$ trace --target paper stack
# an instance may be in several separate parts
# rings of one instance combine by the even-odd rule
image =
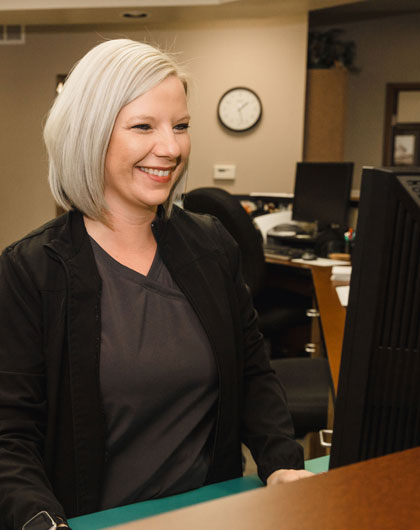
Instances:
[[[336,292],[338,296],[341,305],[347,308],[349,295],[350,287],[349,285],[345,285],[343,286],[336,286]]]
[[[330,279],[332,280],[339,281],[350,281],[352,269],[352,266],[333,266],[331,275]]]

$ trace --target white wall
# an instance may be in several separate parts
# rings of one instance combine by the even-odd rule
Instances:
[[[25,46],[0,46],[0,102],[1,116],[0,159],[0,248],[54,216],[55,209],[47,184],[47,162],[42,140],[42,122],[54,96],[56,74],[67,73],[75,61],[94,45],[106,38],[127,37],[150,42],[179,53],[179,59],[186,62],[194,80],[190,103],[193,148],[191,159],[188,189],[213,184],[212,169],[213,163],[232,163],[237,165],[237,180],[225,188],[234,193],[246,193],[252,191],[292,191],[295,165],[302,155],[306,61],[307,16],[301,15],[272,20],[234,21],[222,23],[181,26],[175,28],[145,31],[97,31],[81,28],[72,30],[64,28],[29,30]],[[240,135],[227,132],[218,123],[216,113],[218,99],[224,91],[238,84],[252,87],[261,97],[264,109],[263,120],[253,132]]]
[[[356,63],[361,69],[360,73],[350,75],[348,117],[345,144],[345,159],[355,161],[354,188],[359,188],[362,165],[382,166],[383,130],[385,114],[385,103],[386,83],[409,82],[420,82],[420,14],[408,15],[337,25],[346,31],[342,36],[343,40],[354,40],[357,48],[357,58]]]

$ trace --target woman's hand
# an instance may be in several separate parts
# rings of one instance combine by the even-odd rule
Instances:
[[[273,472],[267,479],[267,485],[270,486],[276,484],[286,483],[313,476],[314,474],[310,472],[305,470],[285,469],[280,469]]]

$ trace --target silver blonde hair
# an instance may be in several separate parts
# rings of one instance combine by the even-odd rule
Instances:
[[[104,175],[105,159],[115,120],[121,108],[154,87],[170,75],[175,75],[181,80],[187,93],[187,76],[170,56],[149,45],[127,39],[116,39],[99,44],[88,52],[74,67],[66,80],[62,91],[57,97],[48,115],[44,129],[44,138],[49,158],[49,183],[55,201],[65,210],[76,208],[92,219],[106,222],[107,207],[104,196]],[[184,175],[181,175],[164,206],[166,215],[170,214],[174,192]]]

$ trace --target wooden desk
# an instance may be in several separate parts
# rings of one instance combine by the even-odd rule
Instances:
[[[337,392],[343,339],[345,326],[346,310],[340,303],[335,287],[338,285],[345,285],[345,283],[333,282],[330,280],[331,272],[331,267],[322,267],[312,266],[311,269],[314,286],[317,305],[320,315],[323,338],[330,369],[335,396]]]
[[[269,257],[265,256],[265,261],[267,265],[267,270],[270,286],[291,291],[298,294],[310,297],[313,297],[313,283],[311,277],[311,266],[305,263],[298,263],[273,257]],[[279,270],[283,272],[279,275]]]
[[[374,529],[417,530],[420,526],[420,447],[353,465],[292,483],[260,489],[145,519],[116,527],[120,530],[160,530],[164,529],[179,530],[306,530],[370,530]]]
[[[266,262],[272,267],[278,268],[277,274],[278,278],[276,285],[280,287],[287,287],[301,294],[311,294],[315,297],[318,309],[320,313],[322,335],[326,353],[329,363],[335,396],[337,391],[340,365],[342,344],[344,333],[346,310],[340,303],[335,287],[339,285],[345,285],[345,282],[334,282],[330,281],[331,267],[323,267],[278,259],[274,257],[266,257]],[[291,275],[286,273],[294,269],[295,274]]]

